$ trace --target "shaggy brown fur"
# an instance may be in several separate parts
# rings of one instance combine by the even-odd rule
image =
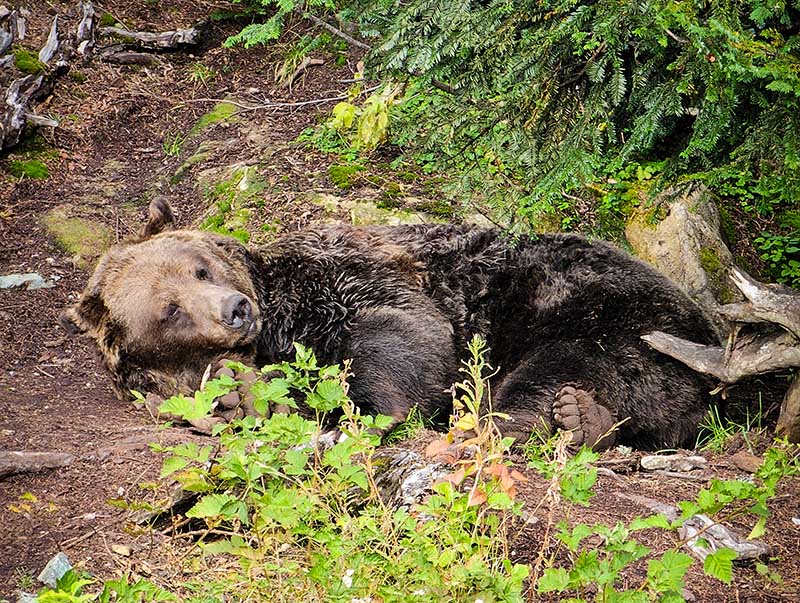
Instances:
[[[627,420],[618,434],[621,442],[650,448],[678,446],[691,440],[706,409],[707,381],[679,363],[648,348],[639,336],[656,329],[703,343],[714,342],[713,330],[692,302],[662,275],[611,246],[572,235],[548,235],[511,245],[498,231],[448,225],[361,229],[345,225],[325,226],[282,236],[270,246],[250,250],[232,239],[201,232],[159,232],[172,221],[168,205],[153,203],[150,219],[140,238],[112,249],[100,262],[78,304],[64,313],[65,324],[90,334],[97,342],[121,395],[132,389],[166,395],[195,390],[207,365],[225,356],[259,364],[290,358],[294,340],[312,347],[323,363],[352,359],[351,397],[364,411],[389,415],[401,421],[414,404],[428,417],[449,412],[451,383],[458,378],[460,356],[472,334],[481,333],[491,345],[491,363],[499,369],[494,386],[494,407],[514,417],[503,427],[508,434],[524,439],[536,426],[562,424],[565,410],[581,405],[561,402],[555,417],[553,405],[568,383],[586,389],[604,409],[593,416]]]

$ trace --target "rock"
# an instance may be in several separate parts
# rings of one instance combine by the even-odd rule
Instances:
[[[690,456],[678,454],[672,455],[646,455],[641,458],[640,463],[642,468],[649,471],[662,470],[680,472],[687,472],[696,469],[703,469],[707,468],[707,461],[704,457],[694,455]]]
[[[755,473],[762,463],[763,459],[744,450],[741,450],[732,456],[730,460],[733,465],[739,469],[748,473]]]
[[[677,283],[687,294],[704,308],[723,339],[728,333],[727,325],[718,312],[718,304],[742,301],[742,297],[727,277],[733,262],[732,256],[724,242],[721,233],[721,220],[713,197],[706,187],[695,183],[679,188],[669,189],[657,197],[653,204],[640,208],[627,224],[625,234],[635,253]],[[659,223],[653,224],[654,218],[665,211],[666,215]]]
[[[350,216],[351,222],[355,225],[387,225],[392,226],[410,224],[410,225],[427,223],[433,221],[422,213],[399,209],[386,209],[378,207],[375,203],[368,201],[360,201],[353,204],[350,208]]]
[[[21,288],[28,290],[51,288],[55,287],[55,283],[62,277],[55,275],[49,280],[45,280],[42,276],[37,273],[16,273],[0,276],[0,289]]]
[[[792,517],[792,523],[797,526],[800,526],[800,518],[796,517]]]
[[[37,603],[38,600],[36,595],[34,594],[18,590],[16,593],[17,599],[17,603]]]
[[[45,567],[39,575],[37,579],[43,584],[51,588],[56,588],[57,582],[64,574],[72,568],[72,566],[68,558],[63,552],[59,552],[47,563]]]
[[[119,555],[127,557],[131,556],[132,550],[130,546],[121,544],[113,544],[109,546],[113,552]]]

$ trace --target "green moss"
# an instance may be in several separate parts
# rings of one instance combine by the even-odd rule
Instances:
[[[441,218],[450,219],[455,215],[455,210],[448,201],[441,199],[436,199],[434,200],[428,200],[418,206],[418,209],[427,213]]]
[[[726,278],[727,270],[721,259],[716,251],[710,248],[701,248],[699,254],[700,265],[706,274],[713,289],[716,293],[719,301],[724,304],[729,303],[735,300],[734,290]]]
[[[397,173],[397,177],[402,181],[408,183],[412,183],[417,181],[421,178],[416,172],[405,170],[407,171],[401,171]]]
[[[41,161],[36,159],[26,160],[11,160],[8,165],[8,171],[17,178],[27,177],[33,179],[45,179],[49,177],[49,172],[46,165]]]
[[[105,12],[107,13],[103,13],[99,20],[99,26],[104,27],[111,27],[116,26],[117,20],[111,13]]]
[[[68,74],[71,80],[77,83],[82,83],[87,80],[87,76],[82,72],[75,69],[71,69]]]
[[[726,208],[723,204],[718,204],[718,209],[720,217],[720,223],[723,239],[726,243],[730,244],[736,241],[736,228],[735,223]]]
[[[724,270],[723,264],[715,251],[709,248],[701,248],[700,253],[700,262],[701,266],[706,272],[706,273],[715,275]]]
[[[225,101],[216,104],[212,111],[200,117],[200,118],[190,133],[190,135],[195,135],[200,132],[209,127],[221,123],[231,123],[235,121],[235,115],[237,108],[235,104]]]
[[[202,229],[234,237],[243,242],[248,242],[250,238],[247,228],[251,215],[251,211],[246,205],[258,204],[258,194],[266,188],[266,184],[260,177],[255,167],[246,167],[234,171],[228,178],[217,183],[206,192],[206,198],[214,204],[214,210],[201,224]]]
[[[104,251],[109,248],[113,241],[112,231],[100,223],[73,217],[68,208],[62,207],[48,212],[43,219],[45,225],[58,246],[67,253],[80,259],[80,264],[85,264],[85,260],[99,256]]]
[[[37,53],[18,46],[13,49],[13,53],[15,65],[20,71],[29,74],[37,74],[43,72],[45,69],[45,65],[39,59]]]
[[[357,164],[334,164],[329,167],[328,172],[329,177],[334,186],[345,190],[350,189],[358,178],[358,174],[366,169],[362,166]]]

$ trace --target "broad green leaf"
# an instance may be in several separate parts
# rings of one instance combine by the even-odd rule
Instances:
[[[568,588],[570,581],[569,574],[565,568],[546,568],[536,585],[537,592],[541,593],[556,592],[562,592]]]
[[[706,557],[704,563],[704,569],[705,573],[720,580],[726,584],[730,584],[732,580],[733,568],[733,562],[737,557],[737,553],[730,549],[726,548],[722,548]]]

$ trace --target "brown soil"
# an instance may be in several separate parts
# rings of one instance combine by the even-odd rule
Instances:
[[[67,338],[57,323],[58,314],[83,288],[91,258],[75,259],[56,246],[41,221],[46,212],[65,203],[75,204],[75,212],[106,224],[117,241],[136,231],[145,216],[147,200],[157,193],[167,194],[183,226],[197,226],[209,208],[196,184],[200,171],[235,164],[257,164],[267,184],[257,219],[282,229],[298,228],[319,216],[320,208],[308,202],[308,193],[333,190],[325,174],[330,160],[291,144],[304,128],[315,124],[334,103],[326,102],[245,113],[237,123],[211,125],[200,137],[188,137],[178,157],[166,155],[161,144],[177,133],[185,134],[227,94],[247,102],[296,102],[334,97],[346,92],[359,57],[352,51],[338,67],[335,52],[320,54],[327,62],[304,73],[290,90],[275,85],[274,67],[282,61],[286,47],[222,49],[220,43],[242,25],[229,21],[212,21],[195,57],[183,52],[159,55],[156,65],[135,68],[87,60],[73,67],[81,76],[64,77],[39,112],[61,116],[61,128],[40,132],[52,152],[46,160],[51,174],[46,180],[15,179],[0,171],[0,274],[34,272],[59,279],[54,288],[38,290],[0,290],[0,450],[69,451],[77,460],[65,469],[14,476],[0,481],[0,596],[8,596],[38,573],[50,557],[62,549],[75,564],[104,579],[131,570],[166,585],[182,571],[166,535],[143,530],[131,521],[132,511],[120,505],[156,501],[165,493],[152,485],[159,479],[160,455],[150,450],[149,442],[168,444],[202,438],[183,428],[158,426],[145,413],[114,397],[109,380],[91,347],[81,339]],[[766,540],[774,549],[771,569],[784,577],[781,585],[759,576],[752,567],[737,568],[733,585],[725,587],[692,568],[687,587],[699,601],[800,601],[799,528],[791,519],[798,516],[798,480],[788,481],[772,504]],[[633,492],[668,502],[692,497],[704,483],[634,473],[601,477],[592,506],[574,511],[573,521],[614,522],[648,512],[616,497],[615,492]],[[222,6],[220,2],[199,0],[109,0],[95,3],[100,14],[107,11],[133,29],[160,31],[191,26]],[[38,0],[10,3],[26,6],[34,15],[29,26],[31,48],[43,44],[54,11],[67,16],[62,26],[75,27],[74,2],[49,1],[46,13]],[[196,150],[202,140],[221,141],[209,161],[191,168],[183,179],[170,185],[171,174]],[[534,524],[514,542],[514,557],[532,561],[540,549],[541,529]],[[522,488],[522,496],[534,510],[548,485],[529,470],[531,481]],[[712,458],[710,475],[733,477],[740,474],[724,455]],[[214,77],[204,83],[196,77],[198,62],[214,69]],[[673,544],[657,533],[645,544],[665,548]],[[300,36],[307,24],[297,22],[288,38]],[[131,556],[120,555],[116,545],[132,546]],[[375,190],[357,190],[350,194],[375,194]],[[745,535],[750,529],[745,524],[735,526]],[[0,157],[0,170],[9,159]]]

